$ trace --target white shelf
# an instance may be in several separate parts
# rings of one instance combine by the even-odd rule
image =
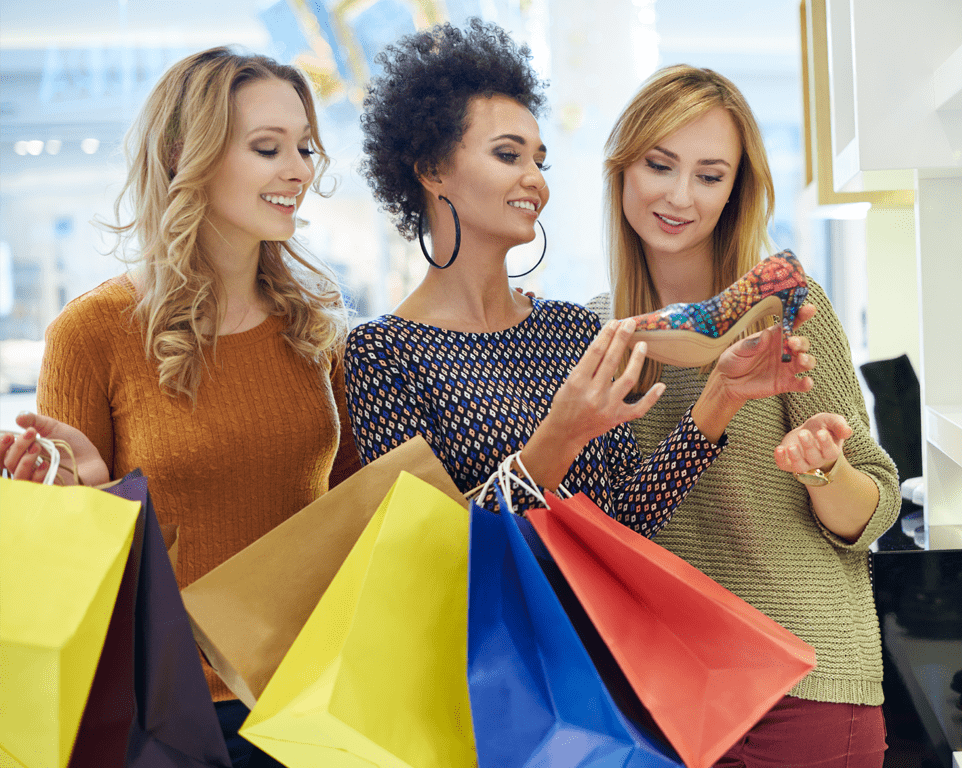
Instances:
[[[914,3],[897,0],[825,0],[829,26],[829,59],[832,111],[833,182],[836,192],[852,192],[912,189],[912,173],[918,169],[954,169],[962,175],[962,3],[957,0],[926,0]]]
[[[920,365],[919,374],[923,411],[923,470],[925,490],[925,521],[931,547],[958,546],[962,524],[962,358],[960,354],[958,277],[962,267],[962,108],[962,2],[955,0],[807,0],[811,5],[811,35],[816,98],[821,62],[827,62],[823,90],[829,93],[830,130],[824,137],[831,146],[831,183],[836,194],[852,197],[902,189],[914,190]],[[910,323],[905,304],[893,293],[885,308]],[[825,24],[824,45],[820,51],[819,24]]]
[[[927,406],[925,410],[927,439],[943,453],[956,464],[962,465],[962,405],[957,404],[945,406]]]
[[[933,93],[936,109],[941,112],[957,111],[962,110],[962,46],[960,46],[945,62],[936,69],[933,75]]]

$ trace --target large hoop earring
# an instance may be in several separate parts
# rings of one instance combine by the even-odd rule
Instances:
[[[536,219],[536,223],[541,227],[544,240],[544,245],[542,253],[539,259],[534,266],[525,272],[515,275],[509,275],[508,278],[515,278],[524,276],[534,271],[542,262],[545,256],[547,244],[546,235],[544,228],[539,219]]]
[[[453,264],[459,253],[461,237],[460,221],[456,210],[454,206],[446,197],[439,195],[438,199],[446,202],[450,209],[454,219],[456,239],[453,252],[448,262],[443,265],[436,263],[429,254],[425,245],[423,237],[423,215],[419,213],[418,226],[418,238],[422,252],[429,264],[439,269],[445,269],[449,267]]]

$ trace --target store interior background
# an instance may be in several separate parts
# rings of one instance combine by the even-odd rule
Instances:
[[[443,19],[459,23],[473,14],[499,23],[532,48],[536,68],[547,79],[550,110],[540,126],[549,150],[551,201],[541,218],[549,242],[544,266],[517,283],[541,296],[584,303],[608,287],[602,230],[601,164],[604,143],[614,119],[645,77],[659,66],[681,62],[712,67],[740,86],[761,123],[776,187],[776,206],[770,232],[777,247],[793,249],[832,298],[849,338],[855,364],[906,354],[918,370],[919,336],[916,324],[903,319],[918,317],[913,211],[905,207],[873,247],[874,270],[866,267],[866,202],[825,205],[813,195],[804,144],[802,25],[799,0],[610,0],[593,4],[577,0],[233,0],[96,0],[86,3],[1,1],[0,55],[0,428],[13,428],[15,413],[33,407],[44,330],[65,303],[126,268],[111,250],[114,240],[90,222],[113,219],[113,204],[124,179],[123,135],[159,74],[184,55],[215,45],[232,44],[304,66],[316,85],[323,141],[333,161],[328,182],[338,184],[333,198],[307,197],[300,214],[307,224],[298,232],[311,251],[336,269],[359,320],[391,310],[419,280],[426,267],[417,245],[401,240],[357,173],[361,142],[357,117],[377,50],[400,35]],[[522,272],[537,260],[543,244],[541,236],[509,255],[509,271]],[[899,311],[890,311],[894,292]]]
[[[65,303],[125,269],[92,219],[113,220],[113,204],[125,177],[122,137],[159,74],[185,54],[227,43],[296,63],[309,71],[316,86],[323,138],[338,188],[332,198],[307,197],[300,215],[309,223],[299,233],[315,256],[334,266],[357,313],[356,320],[389,311],[419,280],[426,267],[417,245],[402,240],[376,205],[356,169],[361,145],[357,118],[376,51],[400,35],[443,19],[459,23],[473,14],[497,22],[532,48],[536,67],[549,80],[550,113],[540,122],[552,168],[547,172],[552,199],[541,218],[549,239],[545,265],[517,284],[546,297],[583,303],[608,288],[602,238],[602,147],[615,118],[642,80],[658,66],[680,62],[717,69],[740,86],[761,124],[776,186],[776,206],[770,234],[780,248],[793,248],[809,273],[827,289],[848,336],[856,369],[867,362],[907,356],[921,379],[928,506],[923,532],[940,531],[942,542],[931,549],[962,550],[962,379],[958,340],[958,269],[962,266],[962,4],[958,0],[0,0],[0,429],[14,428],[14,415],[34,407],[44,330]],[[948,642],[936,675],[930,649],[917,675],[910,663],[912,647],[887,631],[883,641],[908,686],[885,694],[896,704],[918,711],[921,725],[901,727],[901,712],[889,713],[891,759],[886,766],[962,766],[961,715],[948,682],[959,665],[957,642]],[[871,158],[839,181],[838,166],[847,156],[837,134],[852,130],[880,158],[881,168],[903,168],[893,186],[869,186]],[[878,575],[895,573],[917,597],[939,590],[957,590],[945,605],[958,604],[959,581],[932,579],[933,560],[924,563],[924,578],[912,581],[889,569],[883,557]],[[832,74],[832,136],[825,134],[829,97],[824,71],[828,33],[845,31],[846,24],[857,23],[857,44],[836,33]],[[541,254],[542,238],[511,253],[511,273],[526,270]],[[821,59],[813,62],[813,18],[822,13]],[[942,78],[942,95],[932,105],[932,73]],[[871,416],[873,398],[863,385]]]
[[[360,155],[359,108],[376,51],[400,35],[443,18],[459,22],[474,14],[499,23],[533,48],[536,68],[549,80],[550,111],[540,126],[549,149],[551,201],[542,217],[549,242],[544,266],[518,284],[547,297],[583,302],[607,288],[601,225],[601,162],[603,145],[615,117],[645,76],[661,65],[682,62],[711,67],[732,78],[744,92],[762,124],[776,182],[777,206],[771,232],[778,245],[795,249],[841,307],[857,350],[865,346],[859,317],[865,308],[862,292],[850,290],[832,272],[832,226],[825,218],[809,219],[801,236],[796,212],[802,177],[799,15],[797,0],[739,0],[725,5],[709,0],[609,0],[595,4],[565,0],[377,0],[373,2],[306,0],[108,0],[79,4],[3,0],[0,58],[1,91],[0,138],[0,404],[35,385],[44,328],[66,302],[125,269],[109,250],[114,242],[90,223],[95,217],[112,221],[112,206],[124,178],[123,135],[155,80],[170,64],[191,52],[228,42],[307,67],[317,85],[323,140],[333,159],[330,176],[338,182],[333,198],[308,197],[301,212],[309,224],[298,233],[316,256],[335,266],[361,318],[389,311],[420,278],[426,266],[417,246],[402,240],[376,205],[356,169]],[[543,244],[540,237],[511,254],[511,272],[521,272],[536,261]],[[832,212],[832,216],[864,216],[863,205]],[[798,249],[814,233],[818,246]],[[30,398],[24,391],[13,414]],[[0,425],[9,428],[9,406]]]

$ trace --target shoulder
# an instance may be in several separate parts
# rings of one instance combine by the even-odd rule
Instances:
[[[92,314],[111,314],[125,311],[132,307],[135,301],[134,290],[129,278],[125,275],[120,275],[104,282],[95,288],[70,301],[64,308],[64,312],[70,312]]]
[[[599,317],[599,322],[603,325],[614,318],[611,303],[611,297],[610,293],[606,292],[594,297],[586,304],[586,308],[595,313]]]
[[[806,278],[808,290],[807,301],[817,306],[820,312],[827,309],[831,315],[835,316],[835,311],[830,299],[822,286],[810,276]]]
[[[571,302],[555,300],[534,299],[534,309],[532,314],[536,321],[576,326],[580,328],[589,328],[594,335],[600,329],[600,325],[597,314],[584,306]]]
[[[345,352],[346,357],[350,357],[354,352],[370,343],[383,343],[388,341],[396,335],[397,327],[395,323],[396,318],[388,315],[383,315],[374,319],[358,324],[349,332]]]
[[[830,299],[822,286],[810,276],[806,278],[808,290],[806,302],[815,306],[817,310],[816,316],[800,327],[799,333],[808,336],[814,344],[820,343],[826,340],[834,344],[844,344],[847,353],[848,341],[840,319]]]
[[[46,333],[48,343],[62,337],[110,334],[122,328],[127,331],[130,311],[136,302],[132,286],[127,276],[119,276],[107,281],[69,302],[49,326]]]
[[[349,370],[372,366],[391,365],[390,361],[397,357],[397,350],[405,346],[411,334],[410,324],[394,316],[383,315],[374,319],[359,324],[349,332],[344,353],[345,367]]]

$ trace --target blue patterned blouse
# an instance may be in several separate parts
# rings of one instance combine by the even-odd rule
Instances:
[[[348,340],[346,358],[348,402],[356,443],[364,464],[419,434],[424,437],[463,493],[484,482],[508,454],[520,450],[550,409],[552,398],[601,328],[596,314],[574,304],[536,299],[531,314],[517,326],[493,333],[458,333],[386,315],[354,328]],[[688,411],[677,426],[647,461],[639,455],[627,423],[589,442],[572,465],[563,483],[570,492],[582,492],[616,520],[650,537],[668,522],[672,511],[728,441],[726,435],[715,445],[700,434]]]

